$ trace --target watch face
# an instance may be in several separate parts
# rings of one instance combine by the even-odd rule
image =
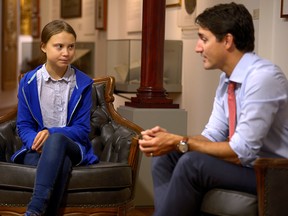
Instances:
[[[188,151],[188,144],[185,142],[181,141],[179,145],[179,151],[183,153],[184,153]]]

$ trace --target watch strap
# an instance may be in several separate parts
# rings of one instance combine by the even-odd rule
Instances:
[[[184,136],[181,141],[181,142],[188,143],[189,138],[186,136]]]

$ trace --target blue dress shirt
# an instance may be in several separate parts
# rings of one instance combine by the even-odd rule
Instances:
[[[229,113],[228,109],[227,92],[228,83],[230,80],[237,83],[236,90],[235,89],[237,108],[237,120],[235,132],[229,143],[234,152],[237,154],[243,166],[252,166],[256,158],[261,157],[277,157],[288,158],[288,82],[285,76],[279,67],[253,53],[246,53],[237,64],[230,77],[227,77],[225,73],[221,73],[219,85],[217,89],[212,112],[209,121],[201,134],[214,142],[219,142],[227,140],[229,131],[228,120]]]

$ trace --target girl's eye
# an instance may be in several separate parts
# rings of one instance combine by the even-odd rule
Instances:
[[[71,50],[75,48],[75,45],[71,45],[70,44],[69,49],[71,49]]]
[[[62,44],[55,44],[55,46],[54,46],[57,50],[61,50],[65,48],[65,46]],[[74,50],[75,49],[75,45],[73,44],[69,45],[66,47],[69,51],[70,50]]]
[[[58,49],[62,49],[63,47],[64,46],[60,44],[57,44],[54,46]]]

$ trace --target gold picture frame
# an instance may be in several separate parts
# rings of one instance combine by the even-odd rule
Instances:
[[[166,0],[166,7],[174,7],[181,6],[181,0]]]

